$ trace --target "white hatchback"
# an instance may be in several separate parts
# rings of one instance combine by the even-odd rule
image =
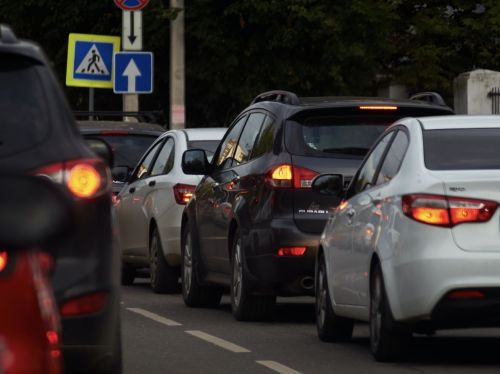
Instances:
[[[190,199],[202,176],[184,174],[181,167],[182,154],[189,149],[203,149],[209,158],[213,155],[227,129],[223,128],[172,130],[163,134],[155,141],[129,176],[125,167],[115,169],[124,169],[122,175],[128,182],[116,197],[115,208],[117,217],[122,259],[122,284],[127,285],[134,283],[137,268],[150,268],[151,289],[157,293],[171,293],[179,290],[180,265],[181,261],[180,238],[181,218],[184,207]],[[116,176],[121,173],[115,171]]]
[[[371,349],[377,361],[390,361],[404,358],[413,333],[431,334],[438,329],[500,326],[500,189],[500,118],[496,116],[447,116],[443,117],[406,118],[391,126],[371,149],[346,191],[341,192],[342,177],[338,175],[322,175],[314,179],[312,188],[315,192],[333,195],[344,193],[345,199],[328,221],[319,243],[316,266],[316,303],[318,336],[324,341],[345,341],[351,339],[354,320],[370,321]]]

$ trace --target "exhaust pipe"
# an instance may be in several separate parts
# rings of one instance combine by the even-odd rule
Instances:
[[[309,290],[313,289],[315,285],[314,278],[312,277],[304,277],[301,281],[300,283],[303,289]]]

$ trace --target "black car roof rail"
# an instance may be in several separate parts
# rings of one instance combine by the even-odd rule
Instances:
[[[0,43],[9,44],[15,44],[19,43],[19,41],[10,27],[6,25],[2,24],[0,24]]]
[[[440,106],[446,106],[446,104],[442,97],[442,96],[437,93],[433,92],[420,92],[410,97],[410,100],[418,100],[427,101]]]
[[[252,101],[250,105],[252,105],[259,102],[266,101],[272,101],[270,100],[266,100],[267,97],[272,96],[276,96],[276,99],[274,100],[273,101],[291,104],[292,105],[300,105],[300,102],[298,98],[295,93],[284,91],[277,90],[275,91],[271,91],[263,93],[259,95]]]
[[[133,117],[137,119],[141,123],[152,123],[154,124],[163,113],[163,111],[133,111],[129,112],[121,111],[73,111],[74,116],[82,116],[89,117],[87,116],[101,117]]]

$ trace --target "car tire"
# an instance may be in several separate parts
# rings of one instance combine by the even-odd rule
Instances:
[[[121,284],[124,285],[132,285],[134,282],[136,275],[136,269],[134,268],[122,268],[121,271]]]
[[[389,327],[393,318],[390,308],[385,288],[382,271],[381,264],[377,263],[372,274],[370,284],[370,344],[373,355],[376,361],[381,362],[394,362],[401,361],[407,358],[412,336],[411,332],[405,332],[391,331]]]
[[[318,260],[318,272],[316,282],[316,323],[318,336],[321,341],[326,342],[346,342],[350,340],[352,336],[354,325],[354,320],[339,316],[334,312],[329,294],[325,260],[323,255],[321,255]]]
[[[168,265],[164,257],[161,242],[157,228],[155,228],[152,237],[150,247],[150,281],[152,289],[155,293],[162,294],[170,294],[179,292],[179,281],[180,273],[179,268]]]
[[[254,295],[249,294],[246,289],[246,284],[244,268],[245,260],[241,243],[241,236],[239,230],[237,230],[234,237],[233,244],[231,267],[231,285],[230,289],[231,295],[231,304],[234,317],[239,321],[261,321],[270,320],[273,316],[274,309],[276,302],[276,296],[272,295],[268,296]]]
[[[222,291],[219,287],[210,286],[206,287],[199,284],[196,274],[196,258],[193,252],[193,241],[188,222],[184,230],[182,238],[181,253],[182,254],[181,265],[182,292],[185,305],[189,307],[205,307],[214,308],[219,306],[222,296]]]

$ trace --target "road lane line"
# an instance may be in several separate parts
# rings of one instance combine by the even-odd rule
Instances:
[[[244,348],[224,340],[208,334],[201,331],[184,331],[187,333],[194,336],[221,347],[236,353],[243,353],[250,352],[250,351]]]
[[[181,326],[181,324],[158,315],[139,308],[126,308],[129,310],[135,313],[141,314],[142,315],[146,317],[168,326]]]
[[[301,373],[277,362],[273,361],[256,361],[256,362],[273,370],[279,373],[284,374],[301,374]]]

